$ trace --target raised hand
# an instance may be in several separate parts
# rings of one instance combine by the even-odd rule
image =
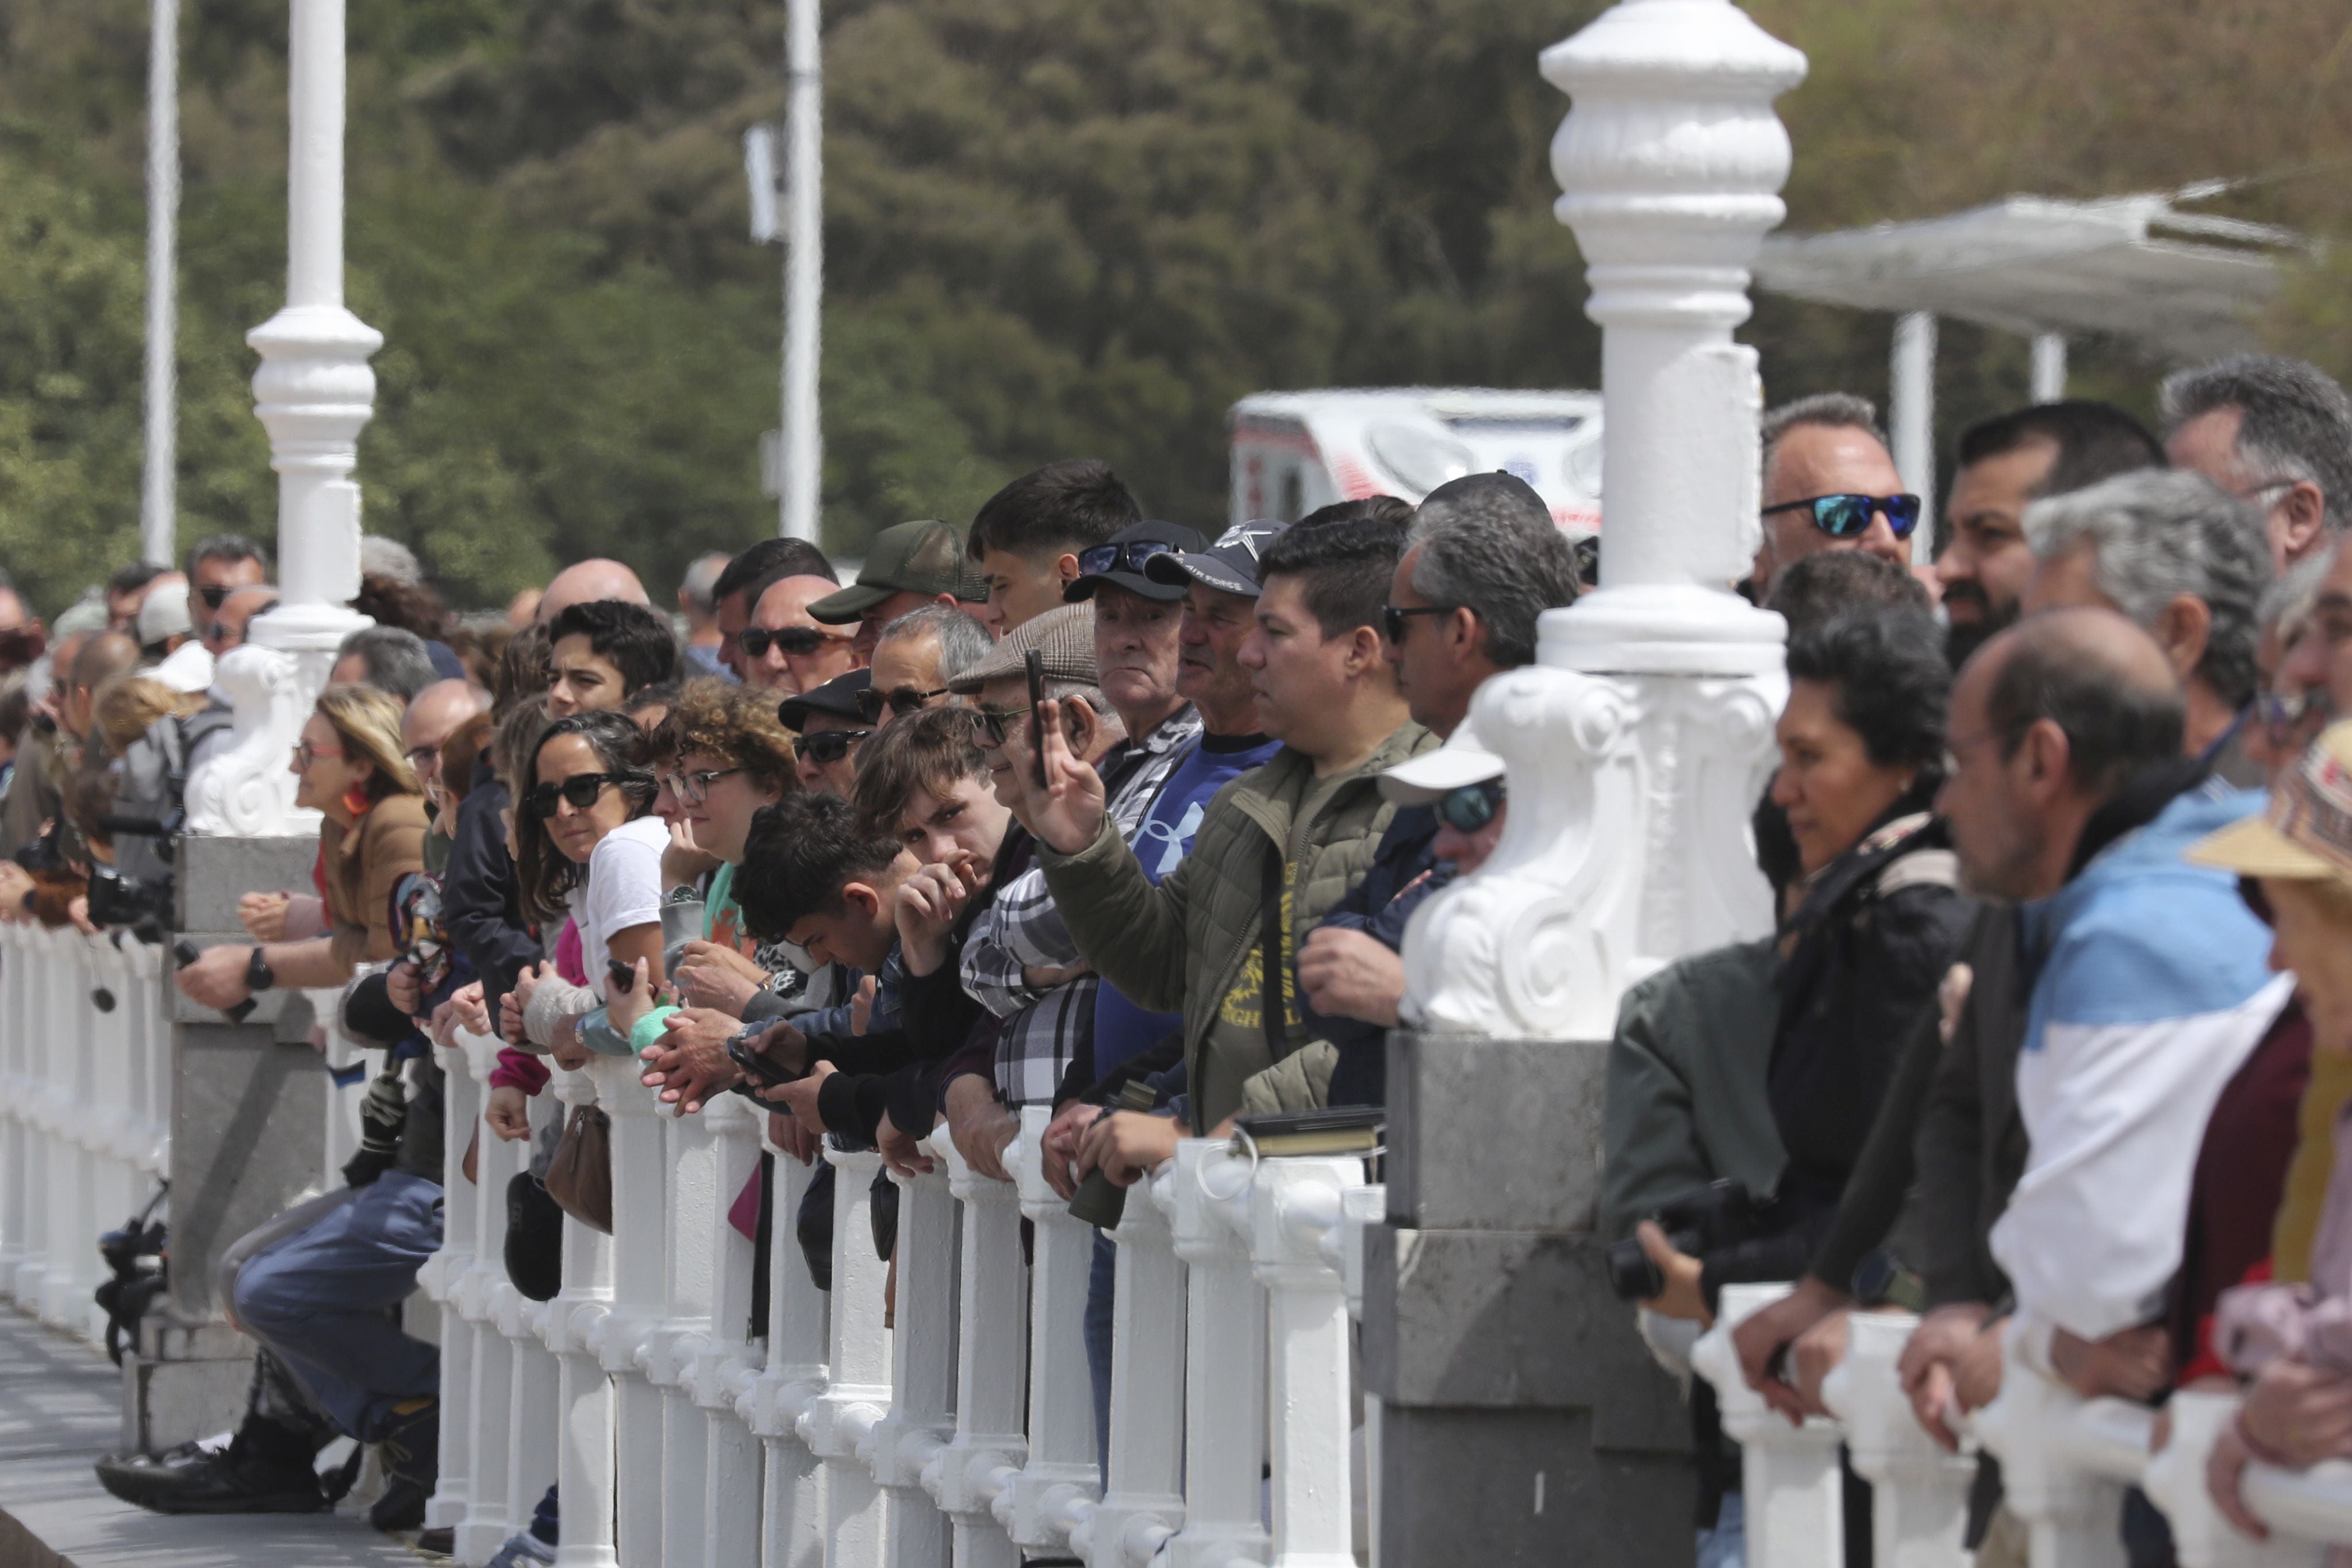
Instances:
[[[1041,742],[1045,786],[1026,788],[1031,829],[1038,838],[1060,853],[1075,854],[1092,842],[1099,831],[1106,814],[1106,793],[1100,775],[1091,764],[1077,758],[1071,750],[1062,724],[1058,700],[1047,699],[1034,717],[1031,728]]]

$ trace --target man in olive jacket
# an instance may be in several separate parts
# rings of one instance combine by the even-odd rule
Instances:
[[[1046,722],[1047,798],[1036,813],[1039,864],[1073,933],[1096,972],[1144,1009],[1180,1011],[1191,1127],[1206,1133],[1243,1109],[1301,1109],[1319,1101],[1337,1054],[1305,1030],[1293,962],[1302,938],[1367,870],[1393,809],[1377,789],[1381,771],[1437,743],[1431,732],[1411,721],[1382,643],[1381,605],[1402,547],[1402,530],[1391,521],[1360,518],[1292,528],[1268,546],[1259,564],[1264,588],[1239,661],[1251,671],[1262,729],[1286,744],[1271,762],[1232,781],[1210,803],[1189,857],[1155,888],[1105,812],[1101,780],[1068,752],[1051,717]],[[1125,1181],[1172,1153],[1177,1130],[1167,1118],[1121,1114],[1089,1133],[1079,1161]]]

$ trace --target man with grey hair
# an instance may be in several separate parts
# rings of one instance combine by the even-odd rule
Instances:
[[[1574,548],[1533,488],[1511,474],[1493,472],[1458,478],[1430,492],[1414,514],[1404,553],[1393,575],[1386,610],[1386,656],[1394,666],[1412,719],[1444,738],[1461,725],[1477,688],[1493,674],[1533,662],[1538,617],[1544,610],[1573,603],[1579,588]]]
[[[1761,601],[1794,561],[1822,551],[1860,549],[1909,568],[1908,537],[1922,513],[1918,498],[1906,494],[1872,402],[1850,394],[1832,391],[1801,398],[1767,412],[1761,425],[1761,506],[1764,539],[1751,576]]]
[[[716,585],[732,557],[725,552],[711,552],[698,557],[688,565],[677,590],[677,602],[688,628],[681,647],[681,659],[687,677],[715,677],[731,681],[738,677],[719,659],[722,635],[718,617]]]
[[[2168,459],[2177,468],[2199,471],[2235,497],[2264,508],[2265,532],[2274,569],[2280,572],[2323,549],[2352,523],[2352,401],[2337,383],[2308,363],[2281,356],[2245,354],[2177,372],[2165,380],[2158,394]]]
[[[995,644],[980,620],[955,605],[930,603],[888,622],[880,631],[872,655],[872,683],[859,697],[865,718],[878,732],[897,717],[951,701],[950,684],[991,653]]]
[[[2242,787],[2263,784],[2262,769],[2242,752],[2246,721],[2257,688],[2258,606],[2273,575],[2263,516],[2198,473],[2153,469],[2126,473],[2077,491],[2036,501],[2024,513],[2024,529],[2036,565],[2023,600],[2026,614],[2074,606],[2099,606],[2121,612],[2159,644],[2183,682],[2187,698],[2186,750],[2207,762],[2217,775]]]
[[[423,640],[411,632],[396,627],[372,626],[349,634],[342,641],[330,676],[331,683],[354,682],[368,685],[394,696],[404,704],[439,679]]]

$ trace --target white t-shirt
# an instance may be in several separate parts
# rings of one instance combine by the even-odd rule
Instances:
[[[660,862],[671,841],[668,826],[661,818],[648,816],[625,823],[601,840],[591,853],[585,882],[570,892],[568,900],[582,936],[583,963],[590,986],[600,1000],[605,999],[611,935],[642,924],[659,924],[662,898]]]

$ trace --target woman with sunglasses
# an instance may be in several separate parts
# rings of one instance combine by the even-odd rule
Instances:
[[[517,883],[523,910],[545,930],[556,930],[569,914],[577,928],[589,1005],[568,986],[541,998],[537,976],[528,972],[501,1005],[501,1031],[512,1043],[569,1048],[577,1019],[607,995],[608,963],[645,963],[652,984],[663,981],[662,857],[670,845],[668,826],[650,813],[657,789],[653,774],[638,763],[644,749],[643,734],[628,718],[616,712],[591,711],[558,719],[542,731],[518,779],[514,816]]]
[[[401,703],[388,694],[362,686],[340,683],[325,689],[305,724],[289,765],[298,779],[296,805],[320,812],[320,870],[329,924],[328,934],[296,942],[212,947],[176,974],[180,990],[201,1005],[226,1010],[273,986],[323,987],[341,985],[362,963],[387,961],[396,952],[391,910],[393,891],[403,877],[421,870],[428,810],[418,782],[404,753]]]
[[[1780,1005],[1766,1080],[1769,1103],[1787,1161],[1752,1232],[1696,1257],[1678,1252],[1657,1224],[1643,1222],[1637,1233],[1664,1287],[1645,1307],[1666,1317],[1709,1322],[1722,1284],[1801,1277],[1826,1229],[1885,1095],[1909,1026],[1928,1006],[1974,916],[1974,903],[1955,889],[1957,866],[1932,804],[1945,774],[1945,725],[1950,679],[1935,623],[1916,610],[1851,612],[1799,631],[1787,653],[1791,691],[1777,728],[1782,759],[1771,788],[1797,845],[1801,872],[1780,932]]]

